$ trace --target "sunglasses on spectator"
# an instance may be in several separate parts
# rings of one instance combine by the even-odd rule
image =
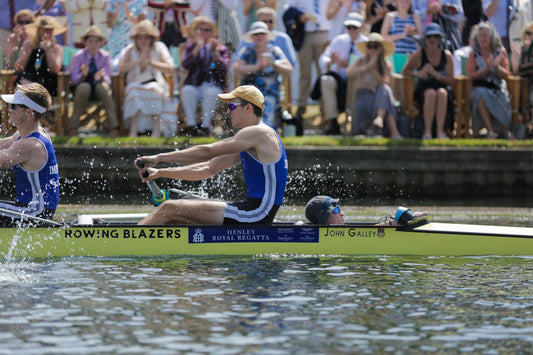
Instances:
[[[16,22],[20,25],[25,25],[33,23],[33,21],[31,20],[20,20]]]
[[[13,111],[16,110],[17,107],[26,108],[26,106],[21,104],[10,104],[11,111],[12,109]]]
[[[524,35],[532,35],[533,33],[532,31],[528,30],[527,29],[524,33],[526,34]]]
[[[431,35],[427,35],[426,38],[438,38],[442,37],[438,34],[435,34]]]
[[[376,44],[369,43],[371,44],[367,44],[367,49],[378,49],[382,46],[381,45],[376,43]]]
[[[199,30],[203,32],[211,32],[212,30],[212,28],[198,28],[195,30]]]
[[[269,24],[273,24],[274,21],[272,20],[263,20],[262,22]]]
[[[337,214],[339,214],[341,211],[339,206],[337,206],[333,209],[332,213]]]
[[[243,105],[242,101],[241,103],[228,103],[228,107],[230,111],[233,111],[234,110],[239,106]]]
[[[347,26],[346,28],[349,30],[355,30],[359,29],[359,27],[353,26]]]

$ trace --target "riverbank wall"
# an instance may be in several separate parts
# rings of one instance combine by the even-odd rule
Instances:
[[[287,147],[290,173],[286,196],[289,199],[306,199],[318,194],[327,194],[346,198],[427,200],[434,199],[518,198],[523,199],[533,196],[530,187],[533,175],[533,150],[523,148],[466,148],[444,147]],[[95,199],[122,202],[140,193],[146,195],[146,186],[142,184],[133,163],[136,157],[170,151],[171,147],[146,147],[126,148],[57,146],[56,151],[60,168],[62,196],[76,199],[80,202]],[[175,187],[186,190],[201,190],[211,197],[229,199],[240,198],[244,192],[241,170],[236,168],[203,182],[179,182],[163,179],[157,182],[163,187]],[[0,175],[2,186],[13,186],[13,173],[4,169]]]

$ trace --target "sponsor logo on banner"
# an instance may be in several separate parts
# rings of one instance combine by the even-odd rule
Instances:
[[[195,244],[202,243],[253,243],[257,242],[276,243],[282,242],[287,243],[319,243],[319,237],[318,228],[311,227],[309,228],[277,227],[245,227],[241,226],[237,227],[210,227],[200,227],[189,230],[189,243]]]

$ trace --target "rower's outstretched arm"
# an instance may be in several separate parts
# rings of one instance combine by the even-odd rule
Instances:
[[[235,136],[224,139],[210,144],[200,145],[188,148],[184,150],[178,150],[150,156],[145,156],[137,158],[134,165],[137,167],[137,160],[143,160],[146,167],[153,167],[159,163],[183,164],[187,165],[205,162],[219,156],[235,154],[253,148],[265,140],[264,130],[257,126],[243,128]]]
[[[179,167],[174,167],[159,169],[150,168],[146,170],[151,174],[145,177],[141,176],[143,182],[162,177],[174,179],[178,179],[192,181],[202,180],[213,176],[221,171],[234,166],[240,163],[240,154],[229,154],[214,158],[208,161]]]

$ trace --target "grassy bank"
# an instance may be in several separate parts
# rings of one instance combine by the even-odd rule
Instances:
[[[441,140],[437,139],[425,140],[415,139],[393,140],[386,138],[351,137],[347,136],[328,136],[312,135],[314,136],[291,137],[281,138],[286,147],[311,146],[329,146],[333,147],[368,146],[400,146],[423,147],[436,146],[440,147],[497,148],[528,148],[533,147],[533,140],[516,141],[512,141],[500,139],[455,139]],[[87,137],[53,137],[53,142],[55,145],[76,146],[96,146],[100,147],[107,146],[117,147],[121,146],[125,147],[140,146],[167,146],[184,147],[192,145],[211,143],[219,139],[211,137],[203,138],[174,137],[164,138],[138,137],[126,137],[114,138],[98,136],[89,136]]]

